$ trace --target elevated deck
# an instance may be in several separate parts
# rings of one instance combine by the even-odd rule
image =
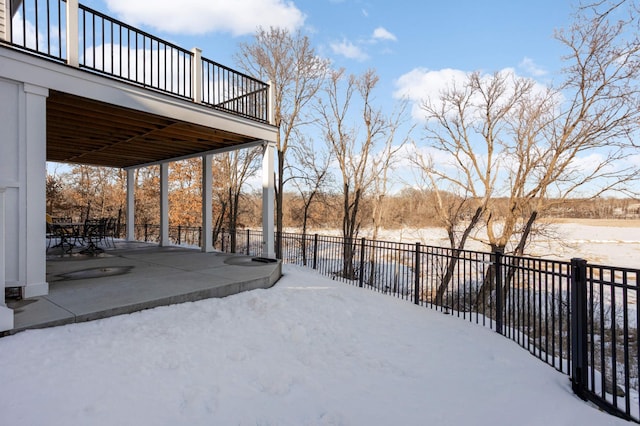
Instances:
[[[263,251],[267,257],[275,257],[273,223],[275,147],[278,131],[273,119],[273,95],[269,84],[203,57],[199,48],[187,50],[71,0],[0,0],[0,127],[4,136],[0,148],[0,288],[18,289],[24,299],[17,305],[5,300],[5,293],[0,290],[0,332],[85,320],[141,308],[204,297],[217,297],[257,285],[272,284],[278,275],[231,274],[228,269],[251,270],[260,268],[226,264],[221,258],[193,251],[194,269],[180,269],[181,263],[171,263],[169,256],[183,257],[186,253],[167,248],[157,254],[166,262],[155,266],[133,254],[88,260],[82,267],[93,272],[123,266],[127,277],[143,268],[150,276],[166,267],[164,276],[173,276],[175,283],[160,280],[143,291],[128,281],[115,281],[99,291],[92,282],[85,285],[93,291],[84,294],[83,279],[73,280],[63,273],[79,271],[58,271],[45,260],[46,161],[125,169],[126,173],[126,239],[134,239],[136,169],[152,165],[159,165],[160,246],[169,246],[169,163],[189,158],[199,158],[202,165],[202,252],[212,252],[212,198],[213,154],[260,147],[263,161]],[[117,279],[116,275],[92,279],[104,282]],[[150,282],[145,275],[135,281]],[[117,260],[125,265],[110,264]]]
[[[47,278],[50,286],[48,295],[30,299],[16,300],[7,299],[7,305],[14,310],[14,328],[3,335],[13,334],[27,329],[42,328],[87,321],[135,312],[156,307],[205,299],[225,297],[245,291],[273,286],[281,275],[281,262],[266,263],[244,256],[217,252],[209,253],[182,247],[164,247],[138,242],[117,242],[115,249],[109,249],[99,256],[60,256],[56,252],[47,258]]]
[[[187,50],[82,5],[76,0],[58,0],[31,3],[19,0],[0,0],[0,77],[32,86],[47,97],[47,161],[123,168],[136,167],[229,150],[247,148],[275,140],[277,129],[273,124],[269,85],[243,73],[203,57],[199,48]],[[29,32],[27,28],[44,28],[42,34]]]

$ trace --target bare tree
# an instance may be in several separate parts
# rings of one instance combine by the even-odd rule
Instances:
[[[258,160],[261,154],[261,148],[253,148],[253,149],[234,151],[219,154],[214,157],[216,174],[213,180],[215,187],[214,192],[218,192],[218,198],[222,200],[223,206],[219,217],[216,221],[217,226],[225,221],[221,218],[226,214],[226,221],[231,237],[231,252],[235,252],[237,243],[236,239],[237,229],[239,227],[238,218],[240,211],[240,200],[243,188],[251,176],[255,174],[259,167]]]
[[[302,210],[301,214],[302,222],[302,243],[303,265],[307,265],[306,240],[308,221],[312,204],[316,201],[323,197],[326,188],[330,180],[329,167],[332,158],[330,152],[322,152],[314,149],[312,145],[303,142],[295,146],[293,150],[296,165],[292,167],[294,174],[292,178],[292,183],[297,189],[302,201]]]
[[[637,38],[638,14],[633,6],[622,12],[622,3],[615,5],[602,1],[595,6],[579,8],[574,25],[568,31],[559,31],[556,36],[568,49],[564,83],[556,89],[539,87],[535,82],[506,73],[497,73],[485,78],[474,72],[460,87],[453,86],[446,90],[437,102],[426,101],[422,106],[428,118],[427,133],[432,145],[452,160],[431,170],[439,179],[458,186],[463,192],[485,201],[480,204],[485,211],[487,243],[493,251],[504,251],[510,243],[513,254],[522,255],[537,218],[549,207],[549,198],[560,202],[581,190],[595,196],[613,189],[623,189],[638,178],[638,169],[622,165],[638,129],[640,98],[637,83],[640,72],[639,42]],[[499,208],[491,196],[507,196],[507,208]],[[453,166],[454,173],[444,170],[446,165]],[[618,20],[610,20],[615,10]],[[580,161],[588,156],[590,164]]]
[[[436,287],[435,300],[438,305],[443,305],[445,294],[453,277],[458,260],[460,251],[463,250],[469,237],[479,223],[486,208],[487,197],[480,200],[469,198],[468,194],[445,191],[441,186],[433,164],[433,159],[422,154],[416,149],[417,155],[410,160],[418,167],[422,180],[426,182],[425,187],[433,196],[433,202],[432,206],[439,225],[445,229],[448,238],[449,246],[452,250],[452,254],[448,257],[444,275]],[[454,191],[461,191],[465,189],[453,185],[449,187]]]
[[[344,247],[342,275],[351,279],[355,278],[355,270],[353,265],[354,247],[354,239],[357,235],[360,224],[360,204],[364,194],[373,179],[370,170],[371,158],[375,144],[385,133],[387,125],[380,111],[372,107],[373,91],[378,81],[378,77],[372,69],[358,77],[351,75],[345,78],[345,70],[331,71],[325,91],[325,98],[319,98],[318,109],[325,138],[334,156],[341,174],[343,190],[343,212],[342,231],[345,242]],[[359,94],[361,103],[361,116],[363,129],[351,124],[350,113],[353,107],[352,103],[354,94]]]
[[[515,119],[510,122],[510,132],[517,143],[504,150],[517,166],[511,173],[512,178],[509,211],[525,212],[519,239],[513,252],[522,254],[536,218],[550,206],[548,199],[553,196],[555,204],[581,191],[595,197],[612,190],[629,191],[629,183],[637,182],[640,172],[636,167],[623,165],[638,131],[640,115],[640,88],[637,81],[640,76],[640,41],[638,37],[640,18],[635,2],[601,2],[580,6],[573,25],[567,30],[558,31],[556,37],[566,48],[564,81],[557,91],[551,90],[519,104],[515,110]],[[497,248],[504,247],[516,229],[507,216],[498,233],[495,226],[488,226],[489,239]],[[590,163],[585,166],[580,160],[590,155]]]
[[[465,82],[453,84],[441,93],[439,98],[425,100],[421,106],[427,120],[425,130],[427,143],[432,150],[429,155],[418,154],[414,161],[418,166],[419,172],[437,196],[437,212],[447,231],[452,248],[461,248],[472,229],[476,226],[481,215],[491,208],[492,197],[499,191],[497,180],[499,176],[504,177],[505,162],[503,156],[502,147],[508,145],[505,127],[513,108],[535,89],[534,81],[517,78],[509,73],[496,73],[486,78],[476,72],[469,74]],[[466,238],[456,239],[456,230],[461,222],[462,205],[455,206],[447,205],[441,195],[443,190],[447,190],[458,196],[461,200],[472,199],[477,205],[473,220],[469,221],[461,235]],[[438,160],[433,159],[437,154]]]
[[[385,200],[387,196],[389,188],[390,172],[394,171],[394,164],[398,159],[398,155],[410,139],[414,126],[410,126],[406,131],[403,128],[407,121],[406,112],[407,103],[403,102],[398,109],[388,117],[379,116],[386,122],[384,132],[384,145],[378,153],[372,157],[371,165],[372,181],[371,189],[372,203],[372,239],[377,240],[379,231],[381,227],[385,211]],[[398,136],[400,131],[404,131],[403,136]]]
[[[274,101],[274,123],[279,129],[276,142],[277,152],[276,195],[276,232],[279,237],[283,228],[283,202],[286,160],[285,156],[292,138],[295,128],[304,123],[304,108],[314,97],[322,85],[326,75],[328,61],[319,57],[311,45],[309,39],[298,32],[291,34],[286,29],[271,28],[267,31],[261,28],[257,32],[252,43],[241,43],[236,60],[243,69],[257,78],[270,80]],[[276,257],[281,257],[282,251],[281,238],[276,239]]]
[[[180,225],[197,226],[202,223],[202,212],[201,208],[202,196],[201,174],[202,166],[202,162],[200,158],[192,158],[170,163],[169,182],[169,223]]]

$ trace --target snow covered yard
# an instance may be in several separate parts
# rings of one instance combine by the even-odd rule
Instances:
[[[28,331],[0,339],[0,362],[9,367],[0,372],[0,423],[27,425],[444,425],[606,425],[629,424],[594,408],[572,394],[568,378],[535,358],[513,342],[488,329],[384,295],[329,280],[304,269],[286,265],[282,280],[271,290],[258,290],[229,297],[171,306],[103,320],[48,329]]]

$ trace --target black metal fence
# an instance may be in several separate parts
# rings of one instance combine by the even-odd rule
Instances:
[[[640,422],[638,325],[640,316],[637,305],[640,270],[587,264],[585,260],[559,261],[453,249],[416,244],[361,240],[347,241],[342,238],[314,235],[282,234],[283,262],[308,266],[323,274],[339,280],[397,297],[490,327],[515,342],[546,363],[571,377],[572,386],[578,395],[595,403],[610,413],[636,422]],[[350,244],[352,258],[345,260],[345,247]]]
[[[204,58],[196,57],[194,53],[82,5],[78,6],[78,34],[68,34],[67,11],[68,5],[66,0],[9,0],[12,15],[10,39],[7,45],[59,62],[66,63],[70,60],[67,45],[68,40],[77,40],[78,64],[82,69],[184,99],[194,100],[206,106],[265,123],[269,123],[269,85],[247,75]]]

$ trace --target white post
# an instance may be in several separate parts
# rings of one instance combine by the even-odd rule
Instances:
[[[24,225],[20,224],[22,239],[19,260],[19,267],[22,271],[25,285],[22,292],[22,298],[35,297],[48,294],[49,289],[46,280],[46,241],[43,237],[45,229],[43,222],[46,212],[46,122],[46,102],[49,92],[47,88],[24,83],[25,109],[24,139],[20,149],[24,158],[21,162],[24,172],[23,183],[20,189],[21,195],[25,201],[23,217]]]
[[[11,40],[11,21],[10,0],[0,0],[0,40],[10,42]]]
[[[0,187],[0,291],[0,306],[5,306],[5,293],[4,289],[6,284],[5,263],[5,238],[6,240],[5,231],[5,195],[6,187]]]
[[[66,22],[67,26],[66,39],[67,64],[74,67],[79,67],[79,25],[78,21],[79,13],[78,0],[66,0]]]
[[[193,48],[192,51],[193,55],[192,58],[193,62],[192,67],[191,83],[192,93],[192,98],[194,103],[201,103],[203,98],[202,89],[202,75],[203,75],[201,55],[202,51],[198,48]]]
[[[268,92],[268,119],[270,124],[275,125],[274,111],[275,99],[275,95],[272,82],[270,80],[268,83],[269,87]]]
[[[262,182],[263,191],[262,200],[263,241],[263,256],[267,258],[275,258],[274,221],[275,180],[274,176],[275,144],[272,142],[267,142],[263,145]]]
[[[127,169],[127,178],[126,182],[127,186],[126,199],[126,241],[135,241],[135,169]]]
[[[168,170],[169,164],[165,162],[160,165],[160,240],[159,242],[160,246],[166,246],[170,245],[169,234],[169,219],[168,184]]]
[[[204,155],[202,158],[202,225],[201,248],[203,252],[213,252],[212,229],[212,159],[213,155]]]
[[[5,271],[5,222],[4,218],[5,214],[5,188],[0,186],[0,331],[4,331],[12,329],[14,326],[14,311],[6,307],[5,298],[5,282],[6,278]]]

